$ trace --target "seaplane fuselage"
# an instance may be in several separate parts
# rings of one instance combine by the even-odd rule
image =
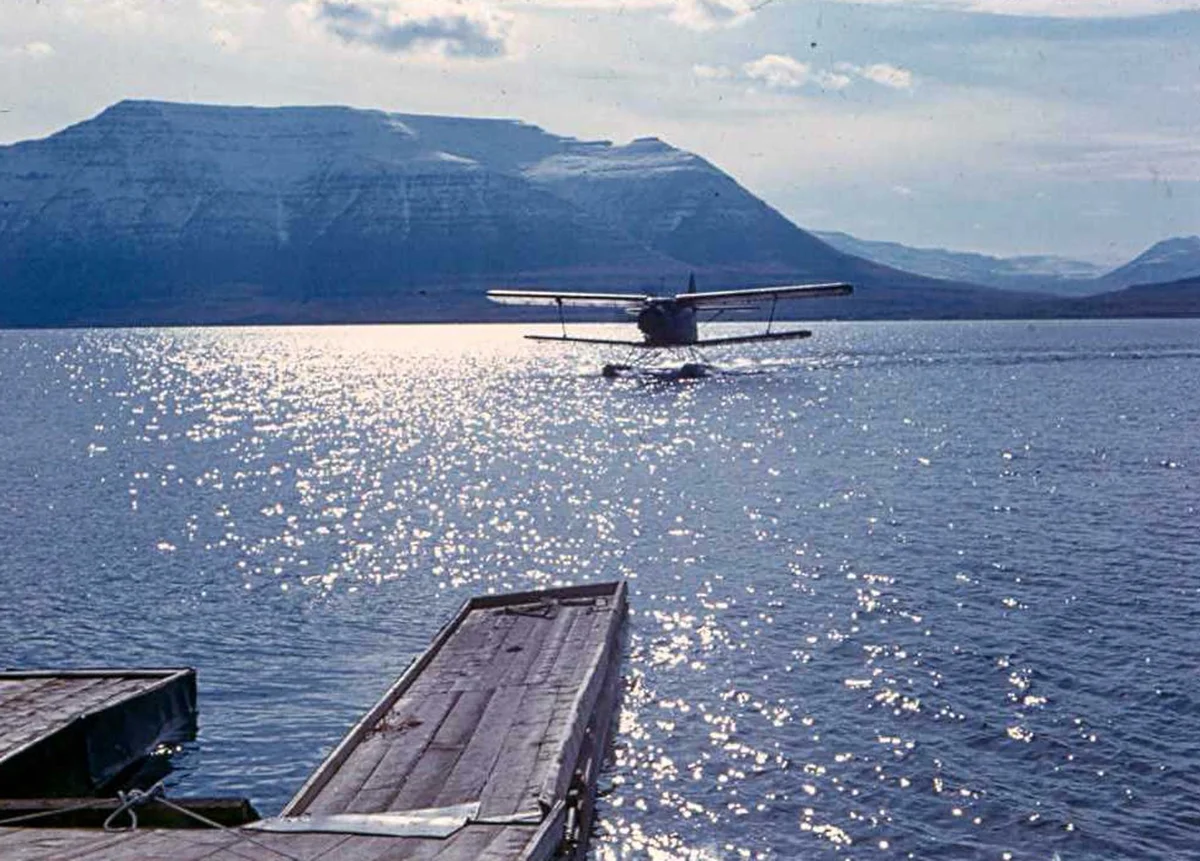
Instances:
[[[696,308],[682,305],[672,298],[656,299],[647,302],[645,306],[638,310],[636,321],[638,329],[643,333],[647,347],[676,347],[694,345],[699,341]]]

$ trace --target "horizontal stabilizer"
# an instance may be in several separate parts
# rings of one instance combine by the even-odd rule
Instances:
[[[762,333],[754,335],[699,340],[695,343],[696,347],[746,343],[807,338],[811,336],[812,332],[808,330],[793,330],[780,332]]]
[[[648,301],[649,297],[639,294],[620,294],[512,290],[497,289],[487,291],[487,298],[501,304],[558,307],[638,307]]]
[[[702,309],[716,308],[741,309],[748,305],[784,300],[807,298],[824,298],[848,295],[853,292],[852,285],[845,283],[830,283],[826,284],[791,285],[699,293],[682,293],[675,296],[675,301],[681,305]]]

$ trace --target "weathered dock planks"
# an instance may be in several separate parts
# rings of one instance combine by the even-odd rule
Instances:
[[[92,795],[164,743],[186,740],[194,735],[196,718],[196,674],[191,669],[97,670],[0,671],[0,798],[24,798]]]
[[[131,859],[148,857],[338,859],[353,861],[543,861],[552,857],[583,857],[595,783],[619,693],[620,637],[626,611],[625,584],[610,583],[471,599],[317,769],[275,820],[223,831],[142,830],[114,837],[80,829],[0,828],[0,857]],[[468,805],[475,815],[450,836],[372,836],[316,830],[345,827],[347,814],[366,814],[371,823],[426,817],[455,805]],[[299,833],[268,830],[297,827],[314,829]]]

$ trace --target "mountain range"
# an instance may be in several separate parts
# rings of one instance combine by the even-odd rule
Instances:
[[[813,231],[814,235],[838,249],[882,264],[933,277],[969,282],[1004,289],[1072,297],[1092,296],[1138,285],[1172,282],[1200,276],[1200,236],[1178,237],[1158,242],[1127,263],[1113,269],[1095,263],[1050,255],[1001,257],[935,248],[916,248],[893,242],[861,239],[842,232]]]
[[[973,269],[914,271],[799,228],[705,159],[649,137],[623,145],[558,136],[517,121],[426,116],[336,107],[255,108],[126,100],[48,137],[0,147],[0,325],[23,326],[390,321],[432,319],[504,319],[482,296],[489,285],[675,292],[693,271],[704,289],[816,280],[849,280],[857,286],[854,299],[805,302],[805,316],[873,318],[1034,316],[1116,312],[1075,310],[1030,280],[998,291]],[[1162,253],[1130,271],[1167,272],[1188,254]],[[1111,290],[1126,283],[1121,278],[1085,273]]]

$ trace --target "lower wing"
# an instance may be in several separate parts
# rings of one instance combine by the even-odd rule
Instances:
[[[567,342],[637,347],[646,347],[647,345],[642,341],[595,338],[560,335],[534,335],[524,335],[526,339],[538,341]]]
[[[752,335],[697,340],[693,346],[711,346],[758,342],[807,338],[811,336],[812,332],[808,330],[793,330],[780,332],[764,333]]]

